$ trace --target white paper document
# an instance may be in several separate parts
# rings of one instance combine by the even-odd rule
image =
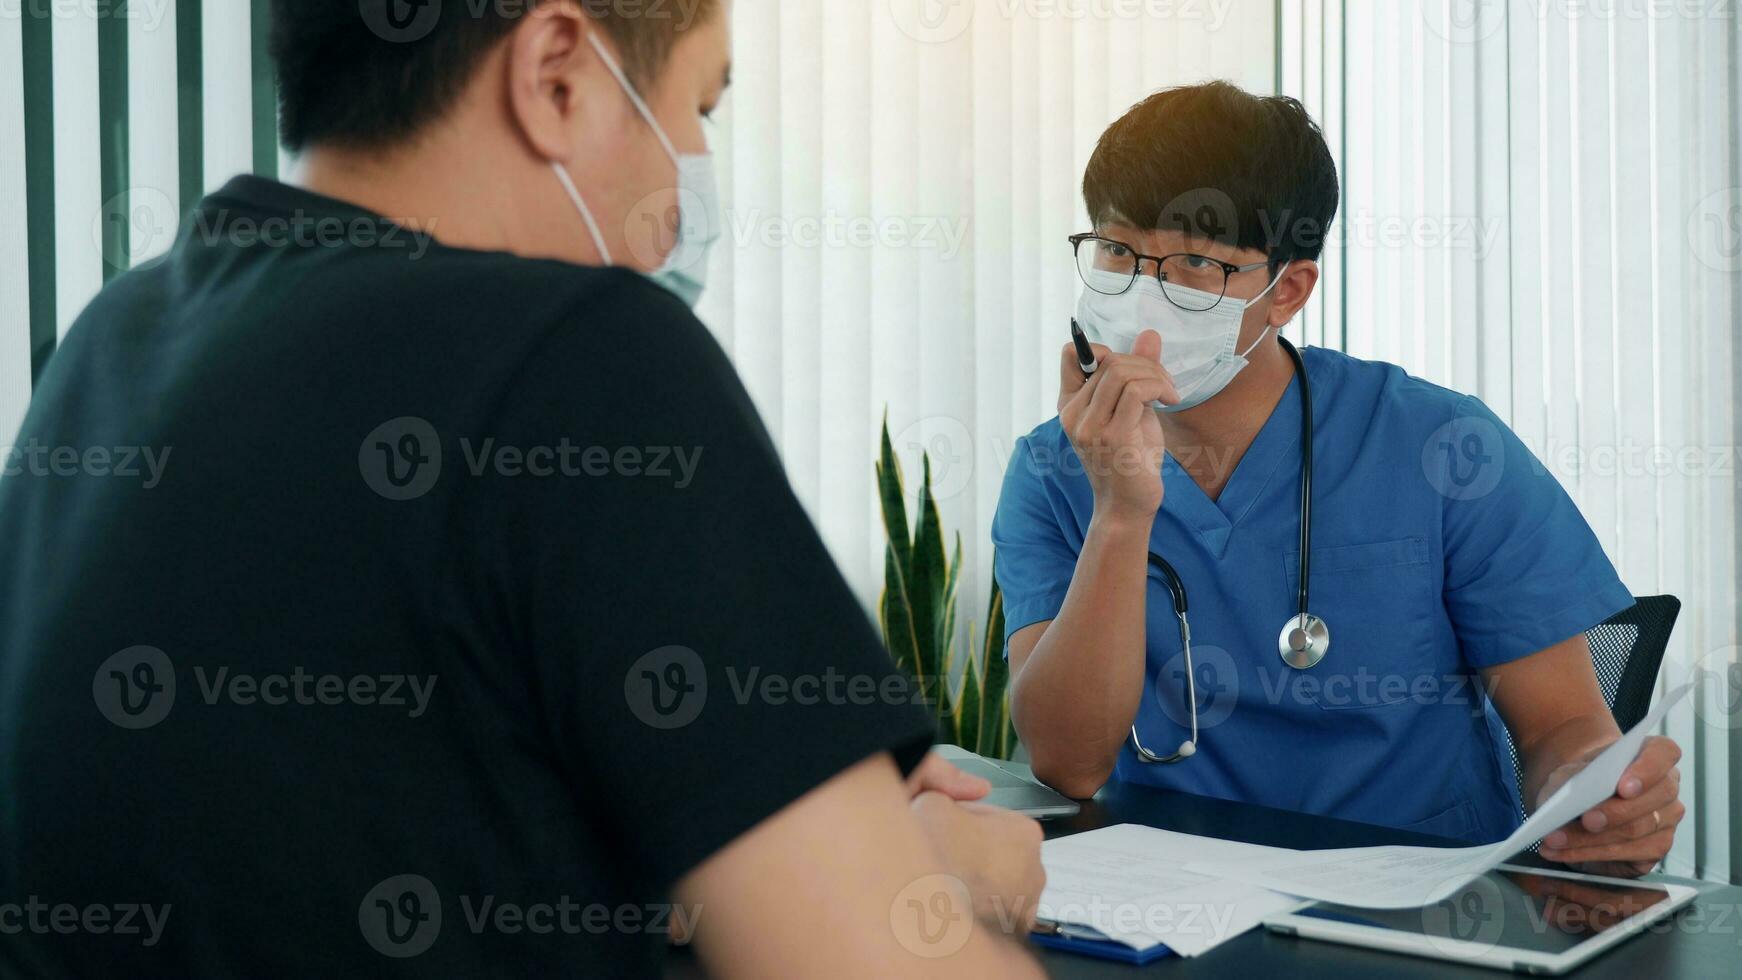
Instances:
[[[1090,927],[1108,938],[1141,950],[1164,944],[1180,956],[1196,956],[1258,925],[1265,916],[1299,905],[1300,900],[1240,881],[1225,880],[1184,870],[1188,861],[1204,858],[1228,861],[1272,861],[1302,852],[1189,835],[1136,825],[1122,825],[1045,842],[1041,857],[1049,879],[1038,908],[1039,918],[1052,923]]]
[[[1612,796],[1621,777],[1669,709],[1686,695],[1692,684],[1672,690],[1646,718],[1561,787],[1509,838],[1492,844],[1465,848],[1390,846],[1292,852],[1244,859],[1207,855],[1191,860],[1187,872],[1235,880],[1307,898],[1361,908],[1397,909],[1427,906],[1450,896],[1509,857]]]

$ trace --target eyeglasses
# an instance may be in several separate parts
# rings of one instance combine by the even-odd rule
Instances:
[[[1180,253],[1159,257],[1140,254],[1123,242],[1093,234],[1079,234],[1068,238],[1074,248],[1078,273],[1087,287],[1104,295],[1120,295],[1130,290],[1142,273],[1144,262],[1150,263],[1166,297],[1176,306],[1189,312],[1202,312],[1215,308],[1226,295],[1231,277],[1237,274],[1270,268],[1270,261],[1237,265],[1194,253]]]

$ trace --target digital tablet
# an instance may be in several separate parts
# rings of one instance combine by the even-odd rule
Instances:
[[[1037,819],[1076,815],[1081,810],[1078,804],[1016,771],[977,754],[953,745],[935,746],[935,752],[963,771],[987,779],[992,785],[992,791],[979,802],[1021,813]]]
[[[1264,920],[1267,928],[1275,932],[1529,974],[1560,976],[1643,931],[1669,927],[1667,920],[1696,897],[1695,889],[1685,886],[1600,877],[1571,872],[1502,865],[1440,903],[1414,910],[1370,910],[1317,902]]]

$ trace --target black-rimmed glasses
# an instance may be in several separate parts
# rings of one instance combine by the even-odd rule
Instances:
[[[1078,234],[1068,238],[1074,249],[1079,276],[1090,289],[1106,295],[1122,295],[1132,288],[1148,263],[1169,301],[1183,310],[1201,312],[1215,308],[1226,295],[1232,275],[1269,268],[1270,261],[1237,265],[1194,253],[1178,253],[1160,257],[1141,254],[1123,242],[1093,234]]]

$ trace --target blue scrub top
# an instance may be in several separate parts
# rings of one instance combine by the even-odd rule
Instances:
[[[1634,603],[1571,498],[1517,437],[1481,402],[1412,377],[1397,367],[1311,347],[1303,351],[1313,395],[1316,432],[1310,605],[1328,623],[1332,645],[1320,665],[1300,672],[1285,665],[1278,655],[1278,634],[1297,606],[1301,468],[1299,378],[1294,381],[1214,502],[1170,456],[1164,462],[1165,501],[1153,527],[1149,547],[1176,567],[1187,590],[1199,704],[1198,752],[1176,764],[1142,764],[1127,739],[1113,778],[1479,842],[1503,839],[1520,823],[1517,787],[1499,718],[1475,681],[1477,672],[1564,642]],[[1009,633],[1057,617],[1093,512],[1093,494],[1080,462],[1055,417],[1018,442],[992,529]],[[1136,725],[1146,747],[1165,757],[1189,734],[1179,629],[1165,587],[1152,569],[1147,604],[1147,679]]]

